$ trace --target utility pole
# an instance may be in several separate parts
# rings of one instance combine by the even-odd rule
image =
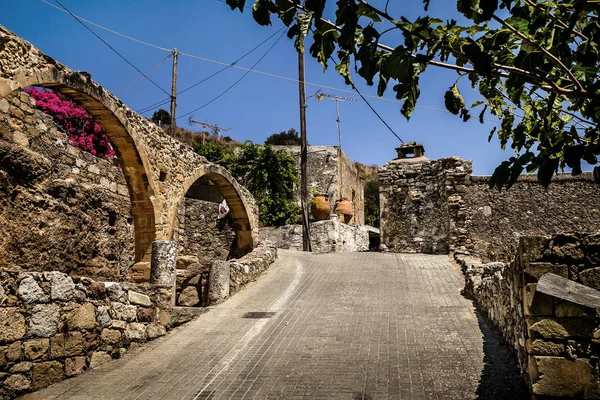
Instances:
[[[175,48],[172,53],[173,57],[172,82],[171,101],[170,112],[171,116],[170,133],[172,137],[175,133],[176,121],[176,106],[177,80],[178,58],[179,51]]]
[[[302,218],[303,251],[312,252],[310,237],[310,231],[308,211],[308,190],[307,167],[307,149],[306,114],[306,98],[305,85],[304,62],[304,50],[298,52],[299,76],[299,92],[300,114],[301,149],[301,196]]]

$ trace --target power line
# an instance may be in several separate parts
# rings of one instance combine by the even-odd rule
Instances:
[[[141,77],[136,81],[132,83],[131,84],[131,80],[125,83],[122,87],[125,90],[121,93],[124,95],[126,94],[139,84],[144,80],[144,77]],[[148,75],[148,76],[155,72],[162,64],[172,56],[172,54],[169,54],[155,66],[145,74]],[[126,87],[129,86],[128,88]]]
[[[182,94],[203,83],[211,79],[217,75],[230,68],[236,65],[240,61],[252,53],[274,37],[276,35],[286,28],[284,26],[277,31],[240,57],[228,65],[227,65],[209,76],[180,91],[176,94],[178,95]],[[138,111],[140,113],[144,113],[149,111],[153,109],[158,106],[170,101],[170,99],[166,99],[155,103],[153,105],[147,106]]]
[[[62,4],[61,4],[59,0],[53,0],[58,4],[67,12],[78,22],[95,36],[114,52],[122,59],[126,62],[143,76],[155,86],[166,94],[170,96],[168,92],[167,92],[155,82],[146,75],[126,58],[103,39],[84,23],[76,16],[72,13]]]
[[[95,23],[91,21],[71,13],[65,9],[64,10],[49,2],[45,0],[40,0],[44,3],[62,12],[71,14],[80,20],[88,23],[96,27],[104,30],[111,33],[122,37],[135,42],[151,47],[164,51],[171,52],[171,50],[166,48],[149,43],[126,35],[110,29]]]
[[[224,95],[230,90],[234,87],[250,73],[270,52],[284,35],[285,31],[284,30],[277,39],[269,48],[261,58],[247,71],[237,80],[225,90],[220,94],[208,102],[197,108],[189,112],[178,117],[177,119],[187,116],[199,110],[204,108],[212,103]]]
[[[73,14],[54,5],[45,0],[40,0],[44,3],[62,12],[69,13],[77,19],[88,23],[98,28],[127,39],[162,51],[172,52],[172,50],[153,44],[132,37],[113,30]],[[206,58],[191,54],[181,52],[178,54],[204,61],[247,71],[274,78],[298,83],[297,79],[238,66]],[[309,82],[305,80],[305,84],[311,86],[319,88],[323,88],[349,94],[354,94],[353,91],[338,88]],[[403,105],[402,101],[372,95],[364,94],[364,97]],[[415,107],[443,113],[450,113],[446,110],[422,105],[416,105]],[[148,109],[166,104],[170,101],[170,94],[169,99],[157,102],[152,106],[145,107]],[[487,118],[483,119],[490,122],[499,122],[498,120]],[[148,112],[146,111],[138,111],[138,113]],[[224,3],[226,0],[217,0]],[[244,8],[252,8],[248,6]]]

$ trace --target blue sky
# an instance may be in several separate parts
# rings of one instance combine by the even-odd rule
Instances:
[[[218,0],[181,0],[177,1],[139,0],[61,0],[63,4],[75,14],[116,31],[168,49],[176,47],[182,52],[226,63],[230,63],[279,30],[283,25],[276,19],[271,27],[262,27],[255,23],[248,9],[242,14]],[[70,16],[39,0],[0,1],[0,23],[60,62],[75,70],[86,71],[98,82],[136,111],[167,98],[163,92],[141,77],[138,73]],[[454,155],[473,160],[474,174],[491,174],[498,164],[513,155],[511,149],[503,152],[495,139],[488,143],[488,133],[495,124],[489,121],[482,125],[474,118],[465,124],[456,116],[428,108],[444,110],[443,96],[446,89],[455,82],[457,75],[451,71],[431,67],[421,76],[421,95],[418,107],[409,122],[400,113],[401,103],[369,98],[373,106],[403,140],[424,143],[428,158],[440,158]],[[231,129],[228,135],[239,141],[249,139],[260,144],[270,134],[293,128],[299,130],[298,83],[250,72],[237,86],[208,106],[193,113],[194,119],[214,123]],[[364,163],[382,165],[395,157],[395,149],[400,143],[360,99],[340,104],[343,149],[352,160]],[[169,93],[171,79],[171,60],[162,62],[169,53],[122,38],[92,26],[97,33],[144,72],[154,71],[148,76]],[[310,98],[307,110],[308,140],[313,145],[337,145],[335,106],[333,101],[316,102]],[[244,71],[231,68],[178,97],[178,115],[182,115],[210,101],[243,75]],[[261,72],[297,79],[297,56],[292,42],[284,35],[256,68]],[[189,57],[180,56],[178,89],[186,88],[219,70],[223,66]],[[324,86],[352,91],[332,68],[326,72],[312,57],[306,56],[306,81],[316,85],[307,85],[307,96]],[[424,14],[421,0],[390,1],[390,13],[412,19]],[[445,19],[455,18],[461,20],[455,9],[455,1],[431,0],[430,14]],[[237,65],[250,68],[277,39],[278,34]],[[466,82],[461,88],[468,105],[478,99]],[[357,77],[358,87],[365,95],[376,95],[376,88],[367,86]],[[400,43],[399,35],[392,33],[384,36],[382,42],[391,46]],[[359,98],[354,94],[323,88],[328,93]],[[328,18],[333,18],[333,0],[329,0]],[[394,96],[390,88],[384,97],[393,100]],[[372,5],[385,4],[384,0],[373,0]],[[189,127],[185,117],[177,124]]]

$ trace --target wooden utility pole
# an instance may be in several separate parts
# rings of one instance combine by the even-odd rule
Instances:
[[[304,51],[298,51],[299,77],[300,122],[301,144],[301,196],[302,220],[303,250],[310,252],[312,251],[310,239],[310,231],[307,200],[308,196],[307,162],[307,143],[306,120],[306,97],[305,86],[304,63]]]
[[[178,58],[179,51],[175,48],[172,53],[173,57],[172,83],[170,112],[171,116],[170,133],[172,137],[175,133],[176,123],[176,106],[177,80]]]

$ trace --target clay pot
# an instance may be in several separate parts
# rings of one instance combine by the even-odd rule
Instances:
[[[335,212],[341,215],[343,215],[343,222],[347,224],[351,221],[353,214],[353,206],[351,202],[349,201],[347,197],[343,197],[341,201],[340,200],[336,201],[335,210]]]
[[[330,210],[330,206],[328,198],[328,195],[324,194],[314,195],[314,201],[311,207],[311,213],[316,221],[320,221],[325,220],[329,218]]]

